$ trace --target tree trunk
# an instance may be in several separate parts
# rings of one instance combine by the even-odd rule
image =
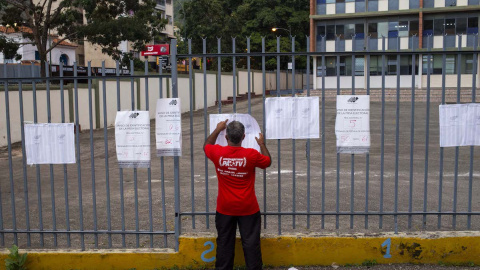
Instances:
[[[40,67],[41,73],[41,77],[46,77],[47,73],[46,74],[47,70],[49,73],[49,69],[48,71],[45,66],[46,66],[45,63],[47,63],[47,54],[44,49],[43,51],[41,48],[37,48],[39,53],[40,60],[40,64],[41,68]]]

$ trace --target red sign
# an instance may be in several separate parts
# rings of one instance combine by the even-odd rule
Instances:
[[[168,55],[169,53],[169,44],[160,44],[158,45],[147,45],[146,47],[146,51],[142,51],[141,54],[143,56],[149,56]]]

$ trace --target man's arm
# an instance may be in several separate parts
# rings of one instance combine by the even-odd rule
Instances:
[[[210,135],[206,140],[203,146],[204,151],[205,150],[205,146],[211,144],[209,145],[214,145],[220,132],[226,129],[228,118],[227,120],[219,122],[217,125],[216,129]]]
[[[256,140],[260,147],[261,153],[262,155],[267,156],[269,157],[270,161],[270,165],[269,163],[267,167],[270,167],[272,162],[271,156],[267,148],[265,143],[263,134],[261,133],[259,133],[259,138],[255,137]]]

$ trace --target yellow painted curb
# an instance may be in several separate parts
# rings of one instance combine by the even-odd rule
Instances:
[[[338,236],[334,235],[312,235],[266,236],[262,237],[262,254],[265,265],[282,266],[330,265],[334,262],[340,265],[349,264],[360,264],[366,261],[375,261],[380,264],[403,263],[428,264],[448,263],[457,264],[473,263],[480,264],[480,234],[475,232],[439,232],[425,234],[405,235],[384,234],[375,236],[355,235]],[[180,247],[179,252],[167,249],[115,250],[90,251],[66,250],[47,251],[43,250],[28,250],[27,268],[33,270],[50,269],[156,269],[177,267],[182,268],[192,268],[213,267],[215,258],[215,237],[184,236],[180,240]],[[240,240],[237,238],[235,264],[240,265],[244,264]],[[3,250],[0,254],[0,261],[4,262],[8,254],[8,250]],[[4,263],[0,264],[0,269],[5,269]]]

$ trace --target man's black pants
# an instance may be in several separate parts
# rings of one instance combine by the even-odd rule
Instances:
[[[229,269],[233,269],[235,248],[235,243],[237,223],[239,228],[245,259],[247,270],[262,269],[262,259],[260,243],[261,217],[260,212],[246,216],[232,216],[226,215],[216,212],[215,222],[218,236],[216,241],[217,245],[215,269],[220,270]]]

